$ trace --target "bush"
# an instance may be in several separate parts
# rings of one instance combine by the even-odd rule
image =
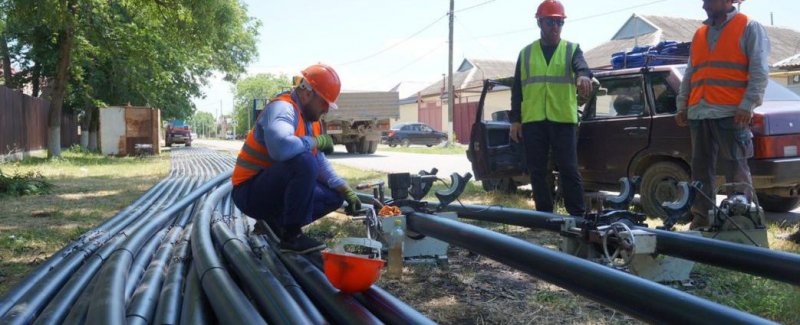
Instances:
[[[32,171],[22,174],[16,173],[12,176],[7,176],[0,170],[0,196],[12,196],[33,195],[50,193],[53,185],[45,180],[44,176],[41,173]]]

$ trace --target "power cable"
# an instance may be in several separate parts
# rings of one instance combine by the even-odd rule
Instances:
[[[358,59],[342,63],[337,64],[336,66],[343,66],[363,61],[372,58],[385,52],[409,40],[423,32],[433,26],[447,16],[447,14],[444,14],[432,22],[416,32],[404,39],[389,46],[374,53]]]
[[[454,10],[454,13],[462,12],[468,10],[485,5],[486,4],[496,1],[497,0],[489,0],[475,5],[460,9],[456,10]]]
[[[599,17],[629,10],[647,6],[652,5],[658,3],[665,2],[668,0],[657,0],[646,3],[613,10],[588,16],[568,20],[571,22],[575,22]],[[472,40],[476,39],[494,37],[508,35],[523,32],[525,32],[537,29],[536,26],[532,28],[527,28],[504,32],[481,36],[475,37],[466,40]]]

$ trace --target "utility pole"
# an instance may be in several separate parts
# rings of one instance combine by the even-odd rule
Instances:
[[[773,12],[770,12],[770,23],[771,21],[770,25],[773,26],[774,26],[774,21]]]
[[[453,71],[453,51],[454,7],[454,0],[450,0],[449,21],[449,38],[448,71],[448,117],[448,123],[450,133],[454,132],[453,127],[454,101]]]

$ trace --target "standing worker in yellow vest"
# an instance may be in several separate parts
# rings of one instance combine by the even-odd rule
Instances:
[[[741,13],[732,5],[739,0],[703,0],[703,8],[709,17],[696,32],[692,42],[690,58],[682,80],[677,101],[678,111],[675,118],[678,125],[683,126],[689,125],[692,143],[692,179],[703,183],[702,192],[711,199],[715,199],[715,188],[717,156],[721,156],[721,164],[725,170],[726,182],[740,183],[729,194],[739,193],[750,197],[752,182],[747,159],[753,155],[752,135],[749,125],[754,109],[762,104],[768,78],[768,60],[770,45],[765,29],[757,22]],[[708,212],[713,205],[707,198],[697,197],[692,209],[693,220],[690,229],[709,226]]]
[[[333,152],[333,140],[328,134],[321,134],[320,118],[331,108],[337,109],[335,102],[339,95],[341,86],[338,75],[330,66],[316,63],[302,71],[302,79],[292,91],[283,93],[274,98],[260,114],[253,129],[248,134],[245,142],[239,153],[232,177],[234,203],[243,212],[253,218],[265,220],[280,240],[280,249],[301,254],[323,249],[324,244],[302,233],[300,228],[341,207],[344,199],[348,204],[348,212],[360,210],[360,202],[357,195],[335,172],[325,156]]]
[[[561,39],[560,34],[566,18],[563,5],[558,0],[545,0],[538,7],[536,14],[537,24],[541,31],[541,38],[521,50],[516,66],[514,81],[511,91],[511,139],[516,142],[523,141],[532,185],[536,211],[553,212],[553,198],[551,190],[547,183],[548,161],[551,150],[557,164],[567,212],[571,215],[580,216],[584,214],[584,206],[582,180],[577,168],[577,127],[578,121],[576,92],[585,97],[591,92],[591,73],[578,45]]]

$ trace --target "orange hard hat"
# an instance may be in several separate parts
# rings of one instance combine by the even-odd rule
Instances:
[[[324,273],[332,285],[343,292],[348,293],[353,293],[365,291],[380,277],[380,272],[385,262],[380,259],[371,259],[355,255],[334,253],[330,252],[322,252]]]
[[[554,0],[544,0],[538,7],[535,18],[550,17],[557,17],[566,18],[565,11],[563,6],[560,1]]]
[[[330,108],[335,109],[337,108],[336,101],[340,93],[341,87],[341,83],[338,75],[334,69],[327,65],[323,64],[316,64],[308,67],[302,71],[303,78],[311,86],[312,90],[322,97],[329,105]]]

